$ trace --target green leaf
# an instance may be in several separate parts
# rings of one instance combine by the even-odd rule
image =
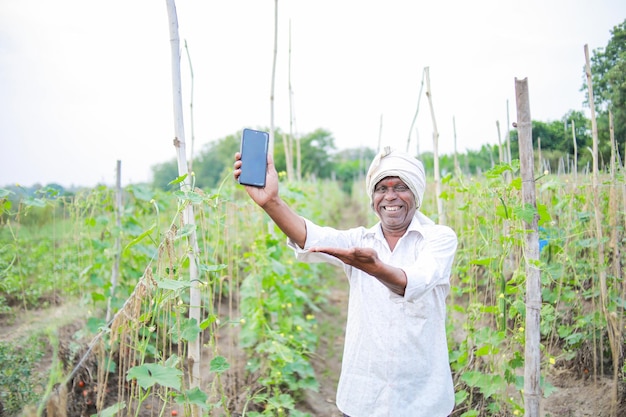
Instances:
[[[24,200],[24,204],[27,206],[38,207],[45,207],[45,201],[41,199],[29,197]]]
[[[181,183],[182,182],[187,178],[188,174],[183,174],[185,175],[180,176],[173,180],[169,183],[168,184],[168,185],[172,185]]]
[[[144,185],[133,185],[128,188],[138,200],[149,202],[154,198],[154,192],[148,187]]]
[[[176,395],[176,403],[183,405],[196,405],[206,409],[210,408],[207,403],[208,399],[208,395],[197,387],[193,388],[193,389],[185,391],[181,394]]]
[[[150,235],[154,230],[156,228],[156,224],[154,224],[149,229],[145,231],[135,238],[125,246],[124,251],[125,252],[131,247],[135,245],[145,238],[145,237]]]
[[[488,345],[486,345],[476,350],[475,354],[477,357],[480,356],[485,356],[489,354],[491,350],[491,347]]]
[[[230,368],[230,364],[227,361],[225,357],[221,356],[217,356],[211,360],[210,365],[210,371],[215,373],[220,374],[224,372]]]
[[[537,211],[533,206],[529,204],[525,204],[524,207],[515,207],[513,210],[517,217],[522,219],[524,221],[529,224],[532,224]]]
[[[201,203],[206,200],[205,196],[199,193],[192,191],[177,191],[173,193],[175,194],[174,195],[181,200],[187,200],[191,202],[192,203],[197,204]]]
[[[200,264],[199,266],[199,270],[203,272],[214,272],[226,269],[228,265],[224,264],[212,265]]]
[[[202,330],[205,330],[206,328],[217,320],[217,315],[213,314],[212,314],[202,321],[201,322],[199,326]]]
[[[539,216],[538,222],[538,226],[542,226],[551,221],[551,216],[546,205],[545,204],[537,203],[537,208]]]
[[[202,330],[200,328],[197,324],[197,320],[194,318],[190,318],[182,323],[180,337],[184,340],[190,342],[196,341],[198,337]]]
[[[180,391],[183,372],[178,369],[170,368],[154,363],[150,363],[132,367],[127,374],[127,381],[135,379],[140,386],[145,390],[157,384],[175,389]]]
[[[169,290],[173,290],[174,291],[191,287],[191,281],[187,281],[167,279],[159,279],[161,280],[156,280],[158,288]]]
[[[487,266],[491,264],[493,262],[494,258],[492,257],[487,257],[489,258],[475,259],[470,261],[471,264],[476,265],[480,265]]]
[[[112,417],[116,415],[120,411],[126,408],[126,404],[123,400],[122,402],[112,405],[103,410],[98,413],[100,414],[94,414],[90,416],[92,417]]]
[[[196,225],[194,224],[185,224],[183,227],[177,230],[176,237],[178,238],[190,235],[196,231]]]
[[[511,184],[510,182],[511,187],[517,190],[521,190],[522,186],[522,181],[521,177],[517,177],[513,179],[512,178]]]
[[[460,390],[455,393],[455,404],[458,405],[462,404],[467,398],[469,394],[468,393],[466,390]]]
[[[0,198],[4,198],[11,194],[13,194],[15,193],[9,190],[0,188]]]

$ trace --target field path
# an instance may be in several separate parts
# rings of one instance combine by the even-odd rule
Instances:
[[[44,309],[20,311],[14,316],[0,318],[0,342],[10,342],[23,339],[32,334],[37,334],[43,332],[48,329],[56,329],[63,326],[77,321],[86,319],[89,314],[86,308],[79,306],[78,300],[69,300],[57,305]]]

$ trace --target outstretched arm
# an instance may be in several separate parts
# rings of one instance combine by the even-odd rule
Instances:
[[[306,241],[306,226],[304,220],[287,205],[280,197],[278,191],[278,175],[274,165],[272,156],[268,153],[268,161],[266,175],[266,183],[265,187],[244,186],[248,194],[270,217],[283,232],[288,237],[299,246],[303,248]],[[241,173],[242,162],[241,155],[238,151],[235,155],[234,170],[234,177],[237,181]]]
[[[346,264],[361,270],[373,276],[395,293],[399,295],[404,296],[407,283],[407,278],[405,272],[401,269],[382,262],[379,258],[376,251],[371,248],[356,247],[347,249],[340,248],[318,247],[310,248],[310,252],[319,252],[328,254],[337,258]]]

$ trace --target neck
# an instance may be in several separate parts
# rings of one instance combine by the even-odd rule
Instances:
[[[396,230],[384,230],[383,228],[382,232],[384,237],[388,244],[391,251],[393,251],[396,245],[399,240],[405,233],[407,229],[395,231]]]

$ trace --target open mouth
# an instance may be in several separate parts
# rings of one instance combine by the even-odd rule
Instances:
[[[401,208],[401,206],[385,206],[383,209],[388,212],[396,212],[400,210]]]

